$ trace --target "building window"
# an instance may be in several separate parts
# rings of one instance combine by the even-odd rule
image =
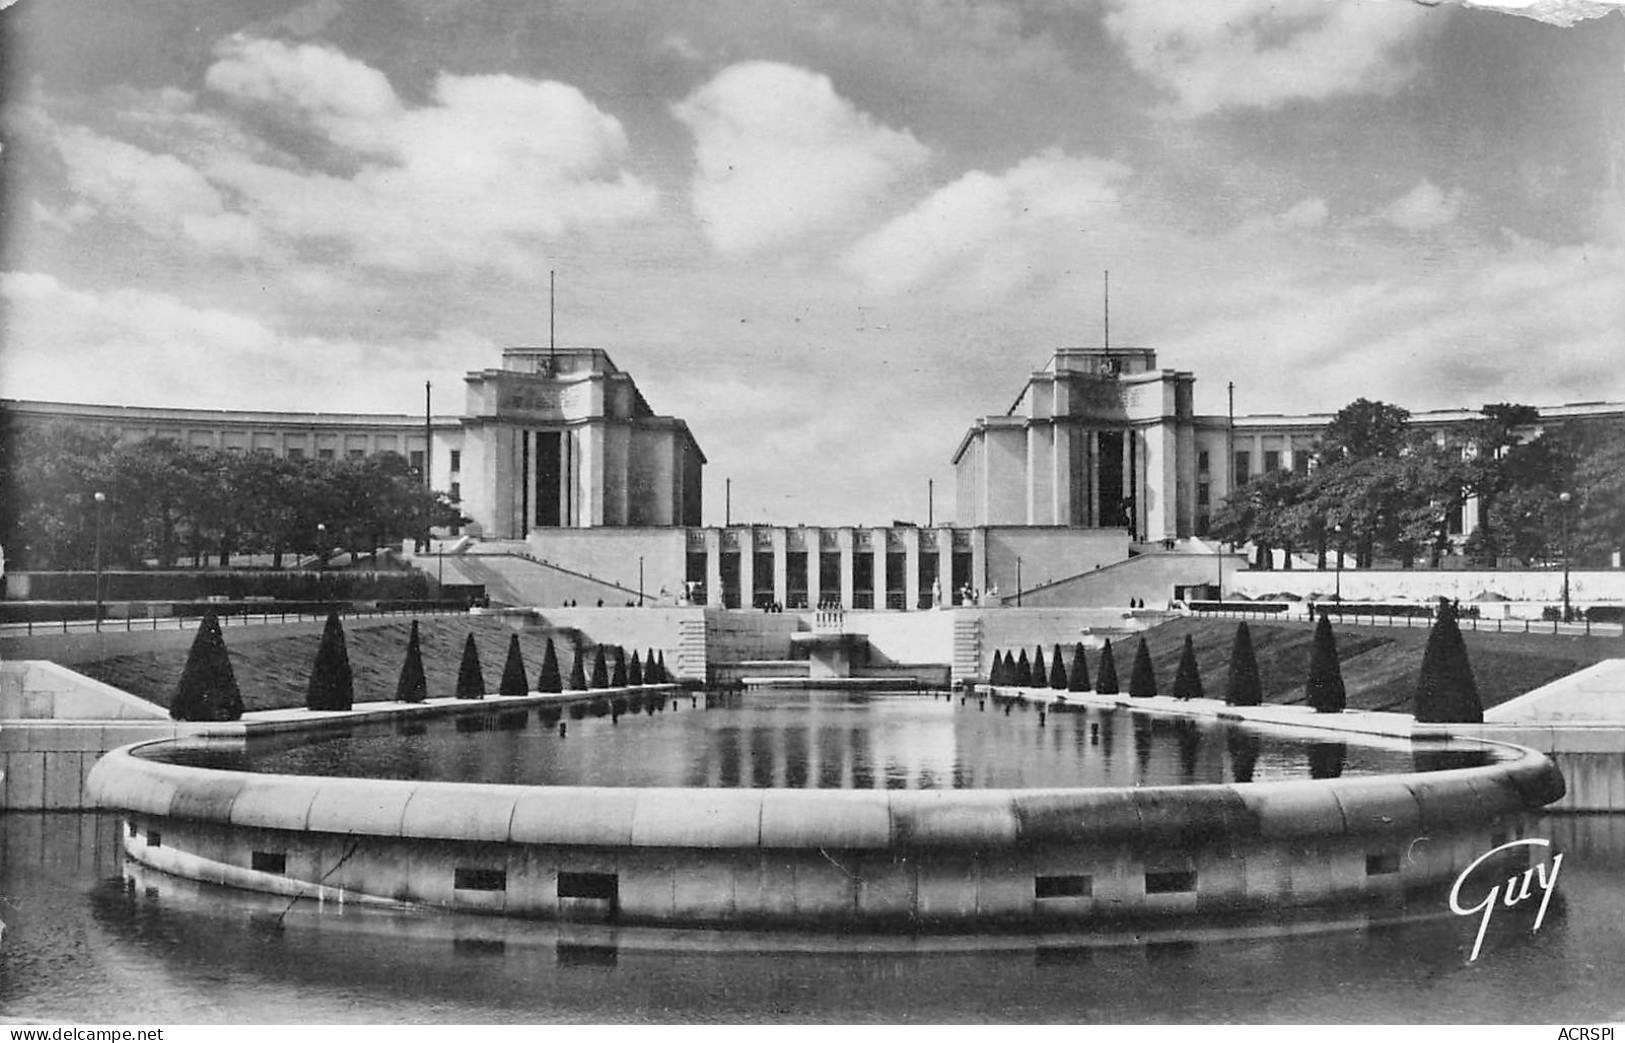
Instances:
[[[299,447],[289,447],[286,452],[286,457],[290,460],[302,460],[305,456],[305,452],[303,448]]]
[[[364,449],[349,449],[346,455],[348,460],[353,461],[359,461],[365,458],[366,453]]]
[[[1249,451],[1237,451],[1234,455],[1234,481],[1236,488],[1244,485],[1251,479],[1251,459]]]
[[[451,482],[450,485],[449,497],[452,503],[459,503],[461,499],[460,488],[460,482]]]
[[[1208,507],[1210,504],[1210,484],[1204,481],[1197,484],[1197,497],[1196,502],[1199,507]]]
[[[1266,450],[1264,454],[1264,469],[1265,473],[1270,473],[1280,469],[1280,451]]]
[[[1207,474],[1210,469],[1210,456],[1208,450],[1200,450],[1198,453],[1198,474]]]
[[[460,450],[450,450],[450,472],[460,472],[461,453]]]
[[[412,470],[418,474],[422,474],[424,459],[424,452],[420,450],[412,450],[409,455],[409,464]]]
[[[336,452],[330,448],[320,448],[317,453],[318,459],[322,461],[333,461]]]

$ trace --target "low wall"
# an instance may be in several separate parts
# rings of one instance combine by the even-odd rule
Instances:
[[[1557,570],[1342,570],[1340,581],[1335,570],[1308,570],[1236,571],[1227,590],[1253,597],[1287,591],[1305,597],[1317,593],[1325,601],[1339,585],[1344,599],[1380,601],[1398,598],[1425,599],[1446,597],[1467,602],[1486,590],[1519,602],[1535,602],[1542,606],[1562,604],[1563,571]],[[1625,603],[1625,570],[1573,570],[1570,574],[1570,601],[1582,607],[1592,602]]]
[[[1530,827],[1532,812],[1562,793],[1562,781],[1548,760],[1530,751],[1492,766],[1413,775],[1232,785],[1084,790],[864,790],[858,791],[529,787],[392,780],[311,778],[193,768],[145,760],[123,749],[105,757],[91,773],[91,788],[103,806],[125,811],[125,851],[139,862],[181,876],[261,891],[347,901],[620,923],[850,927],[909,930],[986,924],[1085,928],[1127,918],[1162,918],[1335,903],[1402,900],[1410,892],[1443,887],[1479,856]]]

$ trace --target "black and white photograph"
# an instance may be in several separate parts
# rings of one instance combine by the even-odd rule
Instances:
[[[1529,1039],[1613,1040],[1625,1002],[1625,0],[0,0],[0,1024],[10,1039],[154,1041],[315,1033],[606,1026],[1538,1026]]]

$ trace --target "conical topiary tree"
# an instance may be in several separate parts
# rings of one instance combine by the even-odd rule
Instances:
[[[517,634],[511,634],[503,672],[498,689],[499,695],[510,696],[523,696],[529,693],[529,683]]]
[[[1001,656],[1001,684],[1005,686],[1015,686],[1017,675],[1014,657],[1007,649]]]
[[[1186,635],[1174,682],[1172,694],[1174,698],[1184,700],[1204,698],[1204,691],[1199,672],[1192,635]]]
[[[354,692],[353,675],[348,657],[345,636],[338,615],[335,611],[329,613],[316,655],[307,691],[306,705],[308,709],[326,711],[346,711],[352,709]]]
[[[615,646],[613,650],[613,667],[611,674],[610,687],[623,688],[628,685],[628,673],[626,660],[623,647]]]
[[[1237,706],[1261,706],[1262,692],[1259,671],[1247,623],[1243,621],[1238,624],[1233,642],[1227,678],[1225,700],[1227,704]]]
[[[181,721],[230,721],[240,719],[245,709],[216,614],[209,612],[200,623],[170,705],[171,718]]]
[[[1003,656],[1001,652],[995,650],[992,655],[987,675],[988,685],[997,686],[1004,684]]]
[[[421,655],[419,624],[415,619],[411,626],[405,660],[398,681],[396,695],[397,700],[408,703],[421,703],[427,699],[427,683]]]
[[[1099,674],[1094,690],[1099,694],[1118,694],[1120,690],[1112,645],[1110,639],[1106,639],[1103,644]]]
[[[578,691],[587,689],[588,685],[585,673],[584,661],[585,651],[578,646],[574,651],[574,657],[567,686],[567,690]]]
[[[634,649],[627,671],[627,680],[629,685],[636,686],[641,686],[645,684],[644,670],[638,652]]]
[[[1482,704],[1457,621],[1455,606],[1441,597],[1437,617],[1429,634],[1415,696],[1415,719],[1421,723],[1481,723],[1483,719]]]
[[[1328,613],[1322,612],[1316,625],[1311,652],[1306,692],[1308,702],[1319,713],[1332,713],[1344,711],[1346,704],[1346,695],[1334,638]]]
[[[1144,638],[1140,637],[1130,678],[1129,693],[1130,697],[1149,697],[1158,695],[1156,680],[1148,647]]]
[[[603,689],[609,687],[609,674],[604,646],[600,645],[596,648],[593,664],[590,684],[593,689]]]
[[[1016,664],[1014,684],[1019,687],[1028,687],[1032,684],[1031,666],[1024,648]]]
[[[549,693],[561,692],[563,685],[553,638],[549,637],[546,641],[542,666],[538,677],[537,686],[538,691]]]
[[[1048,682],[1050,689],[1065,691],[1068,687],[1066,670],[1060,645],[1058,643],[1053,646]]]
[[[1068,691],[1081,692],[1090,690],[1090,682],[1085,651],[1082,642],[1078,642],[1074,645],[1071,669],[1068,678]]]
[[[1031,682],[1032,687],[1046,687],[1048,683],[1048,674],[1041,646],[1036,646],[1034,653],[1034,658],[1030,670]]]
[[[482,699],[485,694],[485,685],[479,656],[473,633],[466,637],[455,694],[458,699]]]
[[[658,653],[657,671],[662,683],[670,683],[671,677],[664,661],[664,655],[663,650]]]

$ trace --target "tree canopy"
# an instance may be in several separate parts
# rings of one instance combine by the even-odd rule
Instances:
[[[323,558],[342,550],[368,550],[426,536],[429,528],[459,524],[466,520],[444,494],[429,492],[404,456],[387,452],[353,460],[293,459],[262,453],[187,446],[160,438],[122,444],[111,434],[60,421],[15,432],[0,463],[9,494],[0,534],[10,560],[32,570],[92,568],[97,525],[96,491],[106,494],[100,508],[103,563],[112,567],[173,566],[188,558],[203,565],[211,555],[227,566],[233,554],[266,553],[280,566],[283,554]]]

